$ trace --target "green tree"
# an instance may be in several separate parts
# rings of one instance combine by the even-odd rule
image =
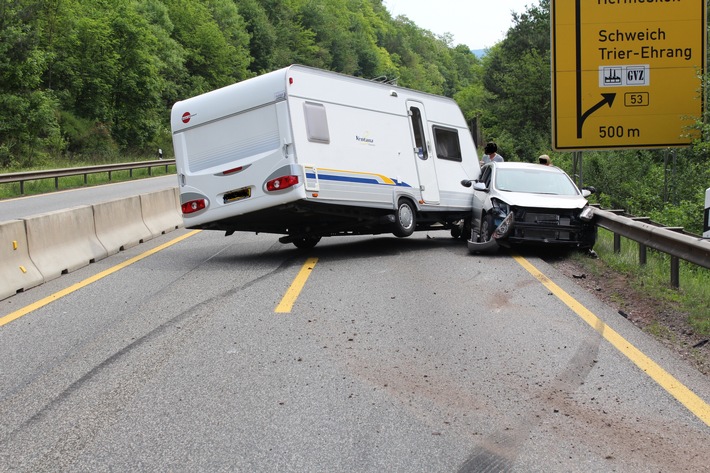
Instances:
[[[260,4],[258,0],[237,0],[237,4],[239,13],[245,21],[245,27],[246,31],[249,35],[249,51],[252,61],[249,68],[254,74],[262,74],[270,71],[274,69],[274,50],[276,49],[277,37],[277,32],[275,27],[270,21],[267,13],[264,7]]]
[[[158,52],[158,42],[144,17],[136,10],[137,2],[129,0],[114,7],[110,25],[114,41],[116,57],[120,57],[117,73],[112,82],[112,101],[113,111],[112,129],[114,138],[122,148],[142,148],[154,138],[160,127],[161,115],[164,111],[161,95],[163,80],[159,73],[157,56]]]
[[[229,0],[164,0],[169,10],[170,18],[174,25],[173,38],[184,47],[186,75],[186,83],[180,85],[184,96],[197,95],[241,80],[251,75],[248,71],[249,60],[248,43],[248,35],[234,3],[229,6]],[[223,27],[229,28],[226,32]]]
[[[550,37],[549,0],[540,0],[539,5],[528,6],[525,13],[513,15],[513,25],[502,42],[490,49],[483,60],[486,73],[483,77],[483,83],[487,91],[486,97],[487,101],[482,120],[486,136],[497,140],[507,158],[530,161],[550,146],[551,139],[550,116],[551,112],[550,97]]]
[[[276,39],[273,51],[273,58],[271,63],[275,69],[293,64],[302,64],[317,67],[323,67],[322,61],[318,56],[319,49],[315,40],[315,33],[303,25],[301,15],[301,6],[305,4],[303,0],[259,0],[276,32]]]
[[[0,165],[7,166],[14,164],[32,166],[37,159],[42,159],[50,149],[59,149],[63,146],[59,132],[58,117],[58,105],[54,95],[50,90],[41,90],[42,78],[47,62],[47,53],[41,46],[41,35],[38,27],[41,11],[35,2],[9,1],[3,0],[0,4]]]

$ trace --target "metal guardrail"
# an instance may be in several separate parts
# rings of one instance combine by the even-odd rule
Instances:
[[[674,288],[679,288],[679,260],[681,259],[702,267],[710,269],[710,241],[699,236],[686,232],[681,227],[667,227],[652,221],[646,217],[635,217],[627,214],[622,210],[603,210],[595,207],[594,213],[596,224],[614,233],[614,252],[620,252],[620,237],[625,237],[637,242],[639,246],[639,264],[645,264],[647,248],[651,248],[667,254],[671,256],[671,269],[670,274],[671,284]]]
[[[147,168],[149,175],[152,175],[152,169],[158,167],[164,167],[167,173],[170,166],[175,164],[175,160],[164,160],[160,160],[113,164],[80,167],[37,171],[32,171],[0,174],[0,184],[20,182],[20,194],[24,196],[24,183],[28,181],[54,178],[55,182],[55,189],[59,189],[59,178],[82,175],[84,176],[84,184],[87,184],[87,175],[92,174],[107,172],[110,181],[113,172],[128,170],[132,178],[133,170]]]

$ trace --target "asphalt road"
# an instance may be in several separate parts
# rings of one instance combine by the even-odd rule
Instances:
[[[708,471],[710,381],[607,306],[544,263],[535,253],[474,256],[444,232],[418,233],[404,240],[389,236],[324,238],[314,250],[303,251],[278,243],[278,236],[191,231],[180,229],[4,300],[0,309],[0,471],[77,471],[416,472],[518,471],[523,472]]]
[[[169,188],[177,187],[177,179],[175,175],[168,175],[152,178],[148,178],[93,187],[57,191],[53,193],[22,197],[14,199],[0,200],[0,222],[83,205],[88,205],[141,194],[154,192]]]

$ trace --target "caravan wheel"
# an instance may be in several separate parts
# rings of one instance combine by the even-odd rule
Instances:
[[[310,249],[314,248],[321,239],[321,236],[304,236],[293,240],[293,244],[300,249]]]
[[[416,227],[416,212],[411,201],[404,199],[400,199],[397,208],[395,219],[393,234],[398,237],[407,237],[413,234]]]

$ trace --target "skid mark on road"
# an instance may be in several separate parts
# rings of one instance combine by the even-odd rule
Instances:
[[[4,316],[0,317],[0,327],[5,325],[36,310],[108,276],[150,256],[182,241],[200,232],[200,230],[195,230],[170,241],[132,258],[122,263],[112,267],[49,296]]]
[[[667,372],[650,358],[634,346],[558,286],[524,258],[514,254],[513,258],[583,320],[598,332],[620,352],[630,360],[704,423],[710,427],[710,406],[702,399]]]
[[[531,433],[543,423],[544,418],[537,414],[532,410],[528,410],[522,417],[518,416],[512,424],[505,423],[507,427],[487,435],[456,473],[489,473],[512,470],[519,452],[530,437]],[[547,403],[557,404],[584,383],[595,363],[602,338],[596,333],[592,333],[582,343],[563,371],[558,374],[549,388],[542,393],[541,398]]]

